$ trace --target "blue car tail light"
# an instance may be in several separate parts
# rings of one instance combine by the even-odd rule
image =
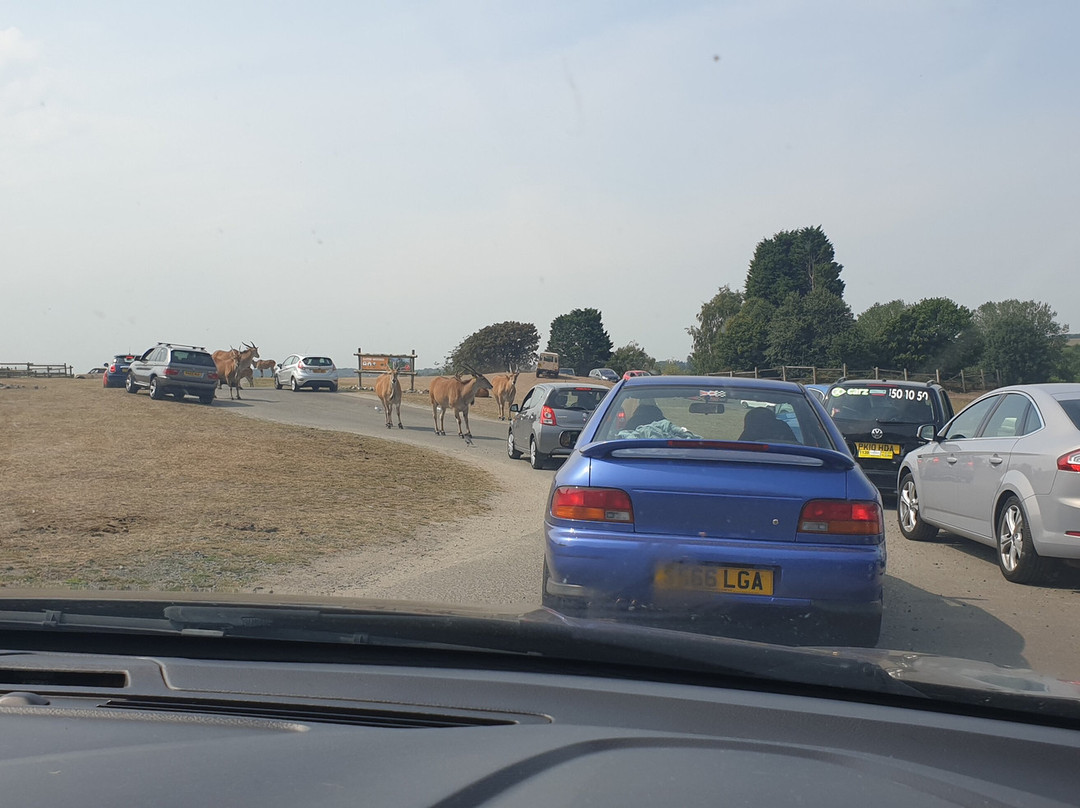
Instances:
[[[633,509],[630,497],[626,492],[618,489],[565,486],[556,489],[552,496],[550,507],[551,515],[557,518],[590,521],[615,522],[622,524],[633,524]]]
[[[883,520],[880,506],[875,502],[852,502],[832,500],[811,500],[804,505],[800,514],[798,532],[806,534],[822,534],[836,536],[880,536],[883,531]]]

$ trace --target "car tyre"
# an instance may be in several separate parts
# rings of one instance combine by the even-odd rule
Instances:
[[[204,405],[212,405],[215,397],[213,393],[200,394],[199,399],[200,403]]]
[[[521,451],[516,449],[514,441],[513,431],[511,429],[508,434],[507,445],[507,453],[509,458],[515,460],[520,459],[522,455]]]
[[[537,447],[535,437],[530,437],[529,458],[531,467],[538,470],[543,469],[547,460],[547,456],[539,451]]]
[[[295,377],[292,377],[290,381],[290,390],[293,392],[298,392],[300,389]]]
[[[125,380],[125,387],[127,391],[132,394],[136,394],[138,391],[138,386],[135,382],[133,377],[129,374]]]
[[[159,400],[163,399],[165,394],[158,381],[157,376],[150,379],[149,389],[150,397],[155,400]]]
[[[338,385],[336,384],[330,384],[328,388],[330,392],[335,393],[338,391]]]
[[[1005,502],[998,518],[996,534],[999,566],[1004,577],[1011,582],[1022,584],[1036,584],[1047,578],[1054,561],[1040,557],[1034,546],[1026,516],[1020,501],[1016,496],[1010,496]]]
[[[896,508],[901,532],[907,539],[915,541],[928,541],[934,539],[939,532],[938,528],[923,521],[920,514],[918,492],[912,474],[905,474],[901,481],[897,494]]]
[[[280,381],[279,377],[275,373],[274,378],[274,386],[276,390],[282,390],[283,386]]]

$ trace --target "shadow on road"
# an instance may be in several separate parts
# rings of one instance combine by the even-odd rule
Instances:
[[[934,594],[887,574],[885,580],[885,606],[882,632],[878,647],[904,651],[908,650],[984,661],[1003,666],[1030,667],[1022,653],[1025,643],[1023,636],[1008,625],[974,604],[977,598],[955,599]]]
[[[996,571],[999,568],[995,548],[961,537],[942,531],[933,542],[945,545],[970,557],[984,562]],[[1040,588],[1080,592],[1080,569],[1063,563],[1058,563],[1049,575],[1048,579],[1039,584]]]

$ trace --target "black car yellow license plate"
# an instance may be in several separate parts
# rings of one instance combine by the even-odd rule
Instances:
[[[894,444],[864,443],[857,443],[856,446],[858,458],[892,459],[901,453],[901,446]]]
[[[673,563],[661,566],[656,569],[654,577],[654,588],[659,591],[689,591],[772,596],[774,587],[774,569],[769,569],[705,565],[686,563]]]

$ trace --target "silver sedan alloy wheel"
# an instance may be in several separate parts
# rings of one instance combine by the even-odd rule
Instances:
[[[1014,502],[1008,505],[1001,517],[998,539],[999,554],[1003,569],[1011,573],[1015,573],[1023,561],[1024,551],[1024,538],[1023,534],[1024,520],[1024,514],[1018,503]]]

